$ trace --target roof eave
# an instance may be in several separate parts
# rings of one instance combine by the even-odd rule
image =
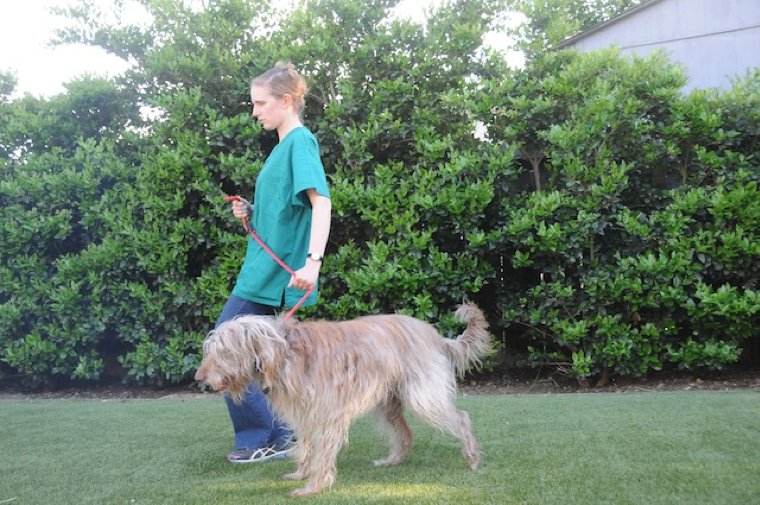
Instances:
[[[556,50],[563,49],[588,36],[620,21],[621,20],[649,7],[663,0],[650,0],[642,4],[632,8],[612,18],[582,32],[572,37],[566,39],[555,45],[552,49]]]

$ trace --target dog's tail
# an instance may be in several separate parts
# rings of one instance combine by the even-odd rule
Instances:
[[[492,338],[488,330],[488,323],[482,311],[473,303],[467,303],[459,306],[454,316],[468,325],[461,335],[454,339],[445,339],[453,364],[460,379],[471,365],[480,368],[483,358],[493,353]]]

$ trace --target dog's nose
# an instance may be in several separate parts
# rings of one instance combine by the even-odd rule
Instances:
[[[195,376],[195,380],[199,382],[204,382],[206,378],[206,373],[204,369],[203,368],[199,368],[196,373]]]

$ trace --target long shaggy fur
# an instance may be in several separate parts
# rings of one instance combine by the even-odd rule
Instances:
[[[301,321],[263,316],[244,316],[220,325],[204,342],[204,356],[195,378],[218,390],[225,390],[239,402],[249,383],[256,382],[267,394],[273,409],[293,430],[297,440],[298,470],[285,478],[308,481],[304,487],[293,492],[296,497],[316,493],[335,481],[337,453],[347,441],[350,422],[357,417],[370,412],[382,431],[390,435],[390,455],[373,463],[378,466],[396,465],[404,460],[412,444],[412,435],[404,417],[404,410],[409,409],[422,420],[458,438],[462,445],[462,452],[472,469],[476,469],[480,460],[480,449],[472,433],[469,415],[455,407],[456,384],[455,373],[462,375],[470,365],[479,366],[481,358],[491,351],[491,339],[484,315],[473,303],[459,306],[456,316],[468,325],[457,339],[445,339],[428,323],[403,315],[368,316],[345,322]]]

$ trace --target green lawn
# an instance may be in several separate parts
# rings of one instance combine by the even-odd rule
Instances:
[[[373,469],[371,460],[385,455],[386,446],[369,424],[361,420],[352,428],[350,445],[339,455],[337,484],[323,494],[299,501],[322,504],[562,504],[646,504],[760,504],[760,391],[586,394],[463,397],[458,403],[470,413],[485,456],[481,469],[473,473],[465,463],[456,441],[417,422],[411,424],[417,438],[407,463],[395,468]],[[93,504],[269,504],[298,502],[286,495],[299,484],[279,478],[294,466],[286,460],[257,465],[231,465],[224,460],[231,443],[231,429],[222,399],[218,396],[199,399],[127,400],[0,400],[0,505]]]

